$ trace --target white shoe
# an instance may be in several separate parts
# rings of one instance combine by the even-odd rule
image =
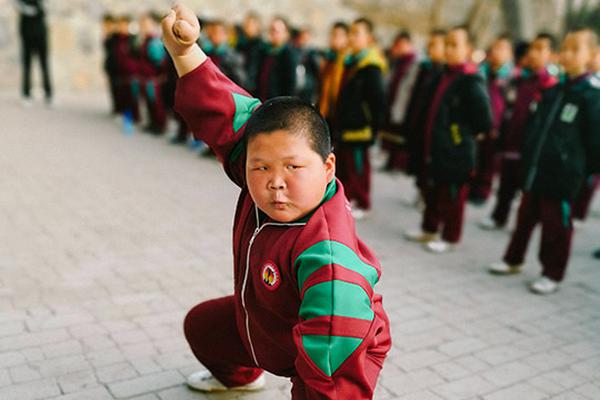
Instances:
[[[487,217],[479,221],[478,225],[481,229],[488,230],[499,230],[503,229],[503,227],[497,224],[492,218],[488,217]]]
[[[420,230],[412,230],[404,232],[404,238],[409,241],[417,242],[422,243],[426,243],[437,240],[437,235],[433,233],[422,232],[424,231]]]
[[[359,220],[367,218],[370,214],[369,210],[367,210],[359,208],[353,208],[351,212],[351,213],[355,220]]]
[[[456,246],[455,244],[447,242],[443,240],[433,240],[435,241],[430,241],[426,243],[425,244],[425,248],[430,252],[439,254],[449,252],[454,250]]]
[[[550,279],[550,278],[543,276],[538,279],[530,284],[530,290],[537,294],[545,295],[550,294],[556,292],[559,288],[559,283]]]
[[[493,263],[489,266],[488,271],[493,274],[502,275],[508,275],[517,274],[521,272],[522,264],[516,265],[510,265],[503,261]]]
[[[191,374],[187,379],[187,385],[191,388],[199,391],[208,392],[220,392],[233,390],[238,391],[257,391],[262,389],[267,383],[263,372],[255,381],[242,386],[233,387],[229,388],[225,386],[220,382],[207,370],[203,370]]]

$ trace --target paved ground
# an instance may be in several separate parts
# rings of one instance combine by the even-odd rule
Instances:
[[[62,400],[111,399],[161,400],[224,399],[288,399],[288,382],[271,376],[267,391],[247,396],[231,394],[206,396],[189,391],[183,386],[184,376],[198,367],[183,339],[181,324],[186,311],[197,302],[231,292],[230,229],[236,191],[213,161],[200,159],[184,148],[166,145],[165,140],[138,134],[126,137],[115,122],[103,114],[103,98],[69,98],[51,112],[40,105],[24,110],[12,98],[0,96],[0,381],[0,400],[58,399]],[[560,293],[550,297],[529,295],[525,284],[540,272],[535,258],[536,238],[524,275],[503,279],[489,276],[482,267],[499,258],[508,239],[507,233],[480,232],[474,222],[488,211],[469,208],[465,243],[457,253],[437,257],[401,240],[401,231],[417,225],[418,212],[401,204],[414,195],[407,178],[375,175],[375,213],[358,227],[364,239],[376,250],[385,269],[380,288],[393,323],[394,348],[385,366],[376,399],[430,400],[479,399],[491,400],[600,399],[600,265],[589,254],[600,242],[600,219],[597,213],[576,235],[569,275]]]

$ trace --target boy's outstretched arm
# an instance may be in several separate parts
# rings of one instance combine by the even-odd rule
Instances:
[[[377,377],[390,344],[386,323],[378,314],[376,305],[381,299],[372,291],[379,278],[379,269],[361,259],[350,247],[334,240],[325,240],[316,243],[303,251],[295,260],[295,265],[301,301],[299,313],[300,321],[294,328],[293,333],[298,351],[295,366],[301,382],[294,382],[298,396],[311,400],[323,399],[336,400],[348,399],[363,400],[372,398]]]
[[[195,138],[203,141],[212,149],[223,164],[228,175],[239,187],[244,185],[244,167],[245,157],[244,128],[253,111],[260,105],[260,101],[252,97],[245,91],[230,80],[211,62],[196,43],[200,32],[197,16],[188,8],[178,3],[162,21],[163,41],[173,60],[179,76],[175,97],[175,110],[184,118]]]

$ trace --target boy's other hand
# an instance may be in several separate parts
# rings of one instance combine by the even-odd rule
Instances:
[[[192,10],[177,2],[171,9],[168,15],[164,17],[162,21],[163,41],[165,46],[173,58],[174,57],[186,56],[191,51],[199,37],[200,31],[200,25],[198,19]]]

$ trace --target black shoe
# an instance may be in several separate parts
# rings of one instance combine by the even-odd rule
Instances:
[[[593,257],[597,259],[600,259],[600,249],[598,249],[593,253]]]

